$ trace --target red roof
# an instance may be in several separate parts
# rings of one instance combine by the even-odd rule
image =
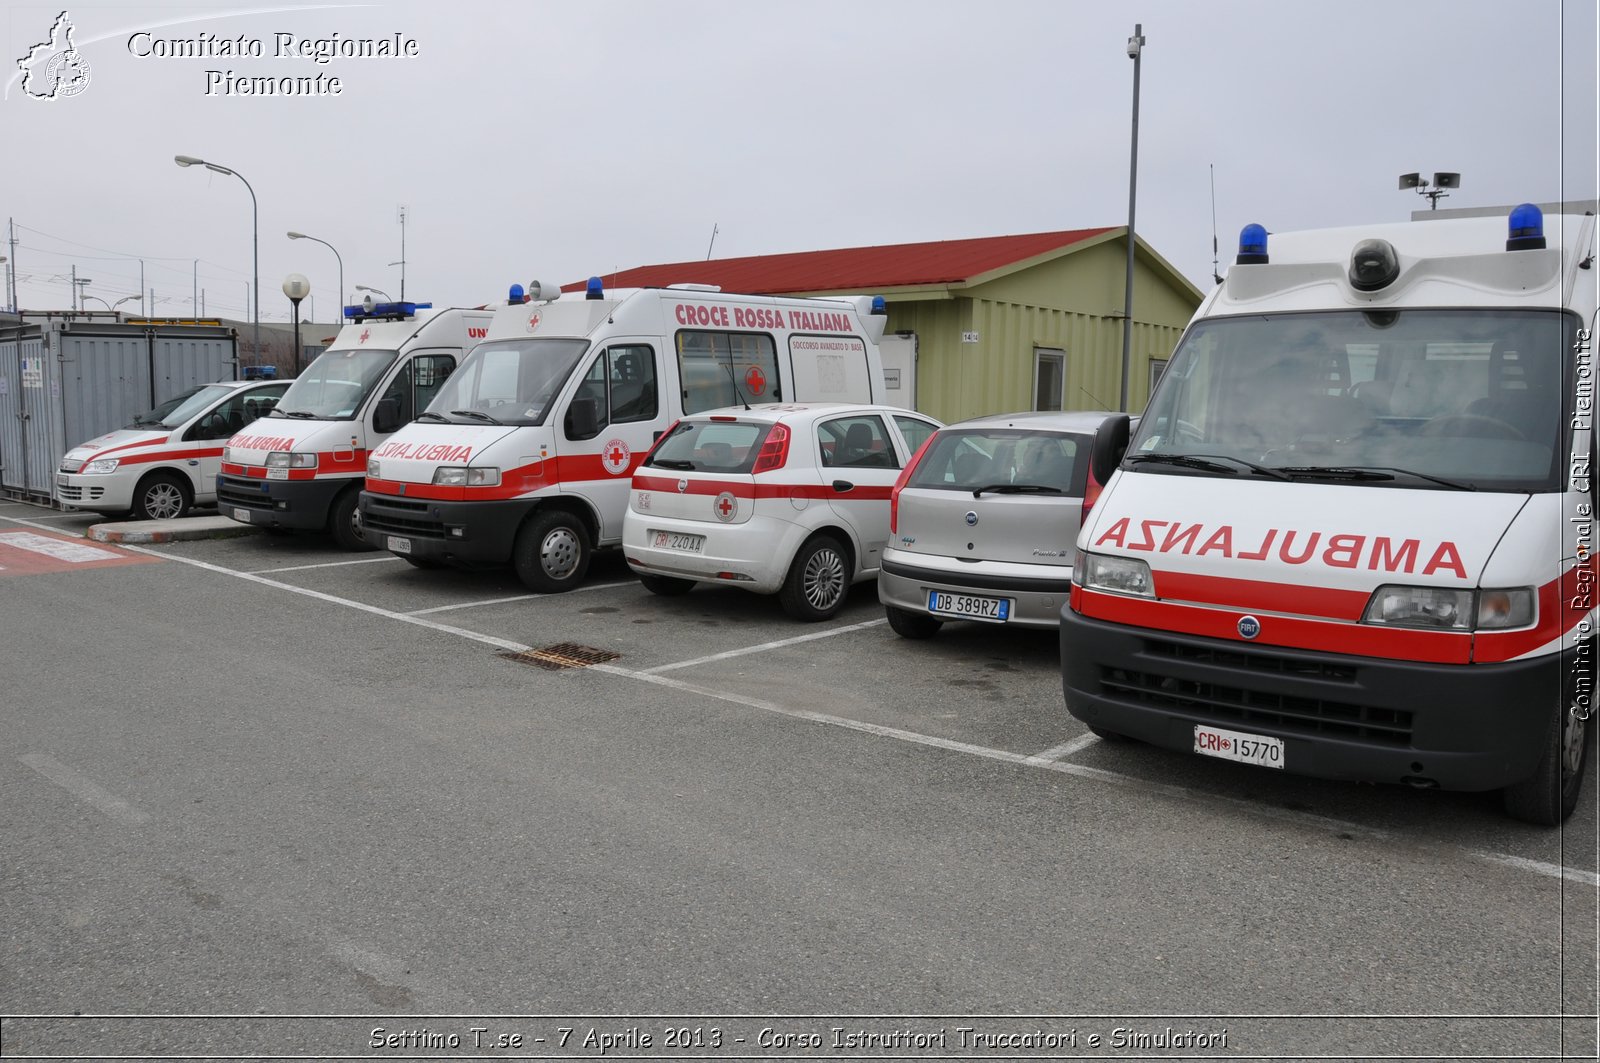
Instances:
[[[1100,236],[1115,227],[1106,227],[1055,232],[817,251],[652,265],[601,275],[607,288],[660,287],[680,283],[705,283],[719,286],[725,291],[753,294],[856,290],[963,283],[982,274]],[[585,281],[563,286],[564,291],[583,290]]]

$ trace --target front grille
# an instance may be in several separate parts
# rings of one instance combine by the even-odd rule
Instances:
[[[65,502],[76,502],[82,500],[84,493],[84,489],[78,486],[58,485],[57,492],[60,499]]]
[[[397,534],[410,537],[443,539],[445,535],[443,522],[427,518],[428,503],[384,497],[382,501],[378,501],[369,496],[362,517],[363,528],[371,531]]]
[[[221,478],[218,483],[218,504],[264,510],[273,510],[273,500],[260,489],[255,487],[252,481],[237,481]]]
[[[1138,669],[1101,666],[1100,687],[1104,694],[1122,701],[1179,713],[1197,721],[1245,729],[1262,728],[1311,736],[1342,738],[1399,747],[1411,745],[1414,716],[1411,712],[1310,695],[1285,694],[1247,688],[1209,679],[1190,679]],[[1195,663],[1201,662],[1232,671],[1249,670],[1288,676],[1353,680],[1353,669],[1261,654],[1242,654],[1221,650],[1213,651],[1152,641],[1146,644],[1147,653]],[[1334,676],[1338,672],[1351,672],[1349,676]]]
[[[84,463],[83,459],[64,458],[61,463],[59,471],[67,473],[76,473],[81,469]]]

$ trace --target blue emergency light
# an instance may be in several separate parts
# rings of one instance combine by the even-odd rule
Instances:
[[[342,311],[345,318],[359,320],[370,318],[405,318],[413,316],[419,309],[432,309],[432,303],[398,302],[374,303],[369,311],[364,305],[345,306]]]
[[[518,305],[523,304],[526,300],[526,295],[525,290],[520,283],[513,283],[510,287],[508,297],[508,304],[513,305]]]
[[[586,294],[586,299],[597,300],[604,298],[604,291],[602,281],[599,276],[593,276],[587,281]]]
[[[1513,251],[1543,249],[1547,246],[1543,228],[1543,215],[1539,207],[1530,203],[1524,203],[1513,208],[1509,215],[1506,251]]]
[[[1252,223],[1243,227],[1240,234],[1238,254],[1236,258],[1236,264],[1268,264],[1267,242],[1268,232],[1261,224]]]
[[[870,312],[871,315],[887,315],[887,306],[886,299],[880,295],[872,297]]]

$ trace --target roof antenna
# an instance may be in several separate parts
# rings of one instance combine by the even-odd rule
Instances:
[[[711,258],[712,250],[718,230],[718,225],[714,222],[713,232],[709,243],[706,258],[708,262]]]
[[[1223,279],[1218,270],[1218,243],[1215,202],[1215,188],[1214,163],[1210,164],[1211,198],[1213,229],[1213,277],[1215,284],[1223,284]]]

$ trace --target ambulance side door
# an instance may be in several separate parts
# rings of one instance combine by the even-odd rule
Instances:
[[[663,400],[662,347],[657,339],[611,338],[581,368],[577,386],[563,414],[561,451],[562,491],[584,495],[594,508],[601,522],[601,542],[619,541],[633,473],[668,422],[668,406]]]

